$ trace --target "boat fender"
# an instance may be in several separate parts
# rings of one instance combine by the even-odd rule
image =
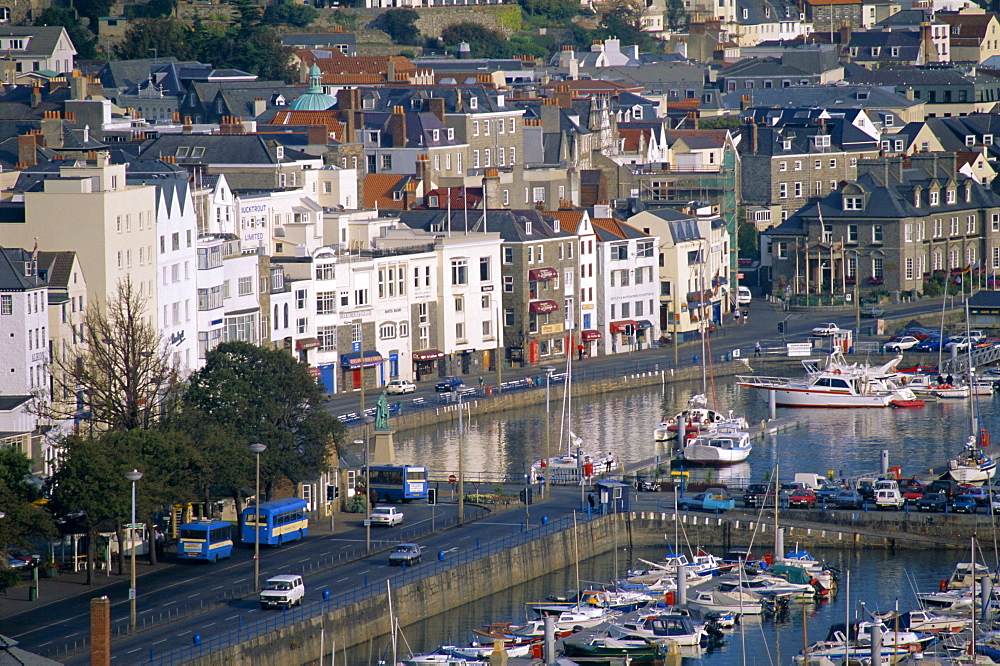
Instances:
[[[834,369],[831,374],[835,374],[839,375],[843,373],[842,372],[840,369]]]
[[[907,650],[912,653],[915,653],[920,651],[920,645],[918,644],[912,644],[912,643],[907,645]]]
[[[948,583],[948,579],[942,579],[939,583],[939,591],[943,592],[947,590]]]

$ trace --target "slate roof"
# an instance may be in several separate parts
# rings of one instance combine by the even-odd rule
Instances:
[[[650,237],[649,235],[634,227],[622,221],[615,218],[592,218],[591,222],[599,241],[604,242],[618,240]]]
[[[754,154],[775,157],[783,155],[815,154],[820,155],[833,151],[870,151],[879,149],[878,137],[870,135],[853,124],[854,119],[864,111],[853,109],[846,110],[842,115],[834,115],[823,109],[775,109],[753,108],[744,114],[744,118],[753,118],[757,123],[757,150]],[[747,140],[748,128],[743,127],[744,139],[740,144],[742,154],[750,154],[752,141]],[[819,147],[813,138],[825,135],[829,136],[829,148]],[[790,147],[786,150],[783,144],[790,141]]]
[[[990,13],[980,14],[961,14],[939,13],[936,17],[938,21],[949,24],[950,45],[955,46],[979,46],[986,37],[990,24],[996,20],[995,15]]]
[[[470,114],[494,112],[511,109],[506,103],[504,107],[498,106],[497,91],[478,85],[472,86],[394,86],[388,85],[377,88],[361,88],[363,101],[372,103],[372,111],[390,111],[396,106],[403,106],[408,110],[425,110],[422,101],[431,98],[440,98],[445,100],[445,112],[451,114],[465,113]],[[471,98],[476,98],[476,109],[471,107]],[[366,108],[366,115],[370,111]]]
[[[718,75],[720,79],[742,77],[788,77],[797,79],[806,76],[815,76],[812,73],[791,65],[782,64],[781,60],[776,58],[748,58],[724,67],[720,70]]]
[[[856,61],[875,62],[918,62],[921,49],[921,40],[919,32],[906,30],[894,30],[892,31],[879,31],[857,32],[852,33],[849,45],[849,49],[857,49],[857,56],[851,55],[852,59]],[[893,49],[897,50],[897,54],[893,56]],[[879,50],[876,55],[875,49]]]
[[[283,159],[278,159],[276,147],[257,134],[227,135],[164,134],[146,143],[142,148],[141,156],[147,159],[158,159],[172,154],[178,164],[237,164],[276,165],[314,157],[298,151],[285,149]],[[191,157],[192,148],[205,148],[204,153],[197,157]],[[187,155],[178,155],[178,148],[187,148]]]
[[[457,139],[448,139],[447,126],[432,113],[428,112],[417,112],[413,113],[404,113],[407,148],[424,148],[461,145]],[[364,128],[370,130],[380,130],[379,136],[382,147],[393,147],[393,138],[390,130],[392,126],[392,113],[380,112],[365,112],[364,117]],[[434,141],[433,134],[434,129],[438,129],[438,139]]]
[[[922,102],[907,99],[903,94],[870,85],[855,84],[830,86],[823,85],[794,86],[778,89],[757,89],[737,91],[723,96],[724,107],[730,109],[741,109],[741,95],[750,95],[752,106],[783,107],[796,107],[843,108],[847,107],[868,108],[909,108]]]
[[[737,21],[743,25],[754,25],[794,21],[799,22],[799,10],[794,3],[781,0],[737,0]]]
[[[971,114],[973,115],[947,118],[927,118],[926,121],[910,123],[901,130],[912,142],[921,128],[926,127],[940,142],[943,150],[951,152],[966,152],[969,148],[966,142],[966,136],[975,136],[974,145],[981,146],[989,159],[1000,159],[1000,146],[996,140],[1000,140],[1000,117],[995,114]],[[997,138],[990,145],[984,145],[983,136],[992,134]]]
[[[154,69],[158,69],[166,64],[178,63],[177,59],[172,56],[162,58],[125,60],[110,60],[101,69],[98,75],[101,81],[103,88],[107,90],[112,89],[121,92],[135,89],[142,83],[149,79]]]
[[[55,50],[61,36],[65,35],[65,28],[58,26],[0,26],[0,37],[13,36],[31,36],[26,49],[13,53],[15,58],[23,54],[30,57],[50,57]]]
[[[0,292],[22,292],[46,286],[46,282],[39,277],[36,272],[30,276],[25,275],[24,263],[32,261],[32,253],[22,248],[14,248],[0,247]]]
[[[906,27],[919,27],[920,23],[933,21],[935,16],[932,9],[908,9],[899,11],[874,25],[878,28],[885,27],[895,28]]]
[[[512,210],[492,209],[487,211],[485,219],[485,231],[492,233],[499,233],[504,243],[533,242],[544,239],[569,237],[575,235],[563,229],[556,231],[552,227],[553,218],[533,209],[518,209]],[[465,232],[465,215],[463,211],[453,211],[449,220],[446,211],[404,211],[399,214],[400,221],[408,227],[429,231],[447,231],[449,227],[454,232]],[[484,230],[484,221],[481,209],[474,214],[469,212],[469,231],[479,232]],[[531,234],[526,233],[527,222],[531,222]]]
[[[879,86],[934,85],[942,86],[949,85],[970,85],[974,81],[955,68],[929,67],[883,67],[875,70],[860,69],[852,74],[850,78],[851,83]]]
[[[75,251],[68,251],[48,252],[38,251],[38,268],[40,274],[43,270],[49,287],[63,289],[68,288],[76,255]]]
[[[57,666],[60,662],[54,661],[42,656],[17,647],[19,641],[4,635],[0,635],[0,666]],[[30,396],[7,396],[0,399],[0,411],[9,411],[23,404]]]

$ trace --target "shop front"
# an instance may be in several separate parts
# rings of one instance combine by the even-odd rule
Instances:
[[[649,347],[651,340],[650,338],[651,332],[654,328],[653,323],[647,320],[637,320],[636,323],[635,335],[637,348],[640,350]]]
[[[377,350],[368,350],[363,352],[353,352],[341,355],[342,383],[344,390],[360,390],[363,384],[367,389],[384,385],[383,368],[383,358]]]
[[[582,357],[584,358],[597,356],[598,350],[598,342],[601,338],[600,331],[592,329],[583,329],[580,335],[581,340],[578,347],[578,357],[582,347]]]
[[[633,337],[637,328],[637,322],[633,320],[612,321],[609,326],[609,331],[611,334],[611,353],[615,353],[631,349],[633,342]]]
[[[436,362],[444,357],[444,353],[436,349],[425,349],[419,351],[413,352],[411,356],[414,368],[414,381],[419,381],[429,378],[439,376],[436,367]]]

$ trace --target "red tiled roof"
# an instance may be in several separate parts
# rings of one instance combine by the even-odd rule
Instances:
[[[935,18],[949,25],[949,35],[951,44],[961,46],[977,46],[978,43],[955,43],[969,39],[980,41],[986,37],[988,27],[994,18],[993,14],[943,14],[936,14]],[[958,27],[958,34],[954,33],[954,27]]]
[[[561,229],[571,233],[578,233],[578,229],[583,219],[584,211],[580,210],[560,210],[558,211],[543,211],[543,215],[551,216],[559,220]]]
[[[626,234],[622,228],[627,225],[614,218],[592,218],[591,222],[594,226],[602,229],[621,238],[627,238]]]
[[[393,200],[393,191],[399,187],[402,181],[409,176],[397,174],[367,174],[364,179],[364,208],[395,209],[402,209],[404,205],[404,200]]]
[[[619,138],[624,140],[622,151],[628,153],[638,152],[643,135],[645,135],[645,142],[648,147],[653,131],[649,128],[632,129],[628,128],[619,128]]]
[[[427,192],[424,198],[426,208],[432,208],[428,203],[429,197],[434,196],[438,197],[439,202],[435,209],[447,209],[449,196],[451,200],[451,207],[453,211],[459,211],[464,209],[473,210],[482,205],[482,188],[440,187]],[[463,200],[463,193],[464,195],[467,200]]]
[[[287,125],[298,126],[325,125],[329,133],[333,134],[337,141],[343,142],[343,134],[345,126],[339,119],[340,112],[336,110],[311,111],[278,110],[268,124],[261,127],[265,128],[269,125]]]

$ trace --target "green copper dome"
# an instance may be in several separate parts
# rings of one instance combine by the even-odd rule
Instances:
[[[309,76],[310,84],[307,92],[294,100],[289,107],[293,110],[308,111],[321,111],[326,110],[334,106],[336,102],[332,97],[322,92],[321,81],[321,70],[314,64],[309,71]]]

